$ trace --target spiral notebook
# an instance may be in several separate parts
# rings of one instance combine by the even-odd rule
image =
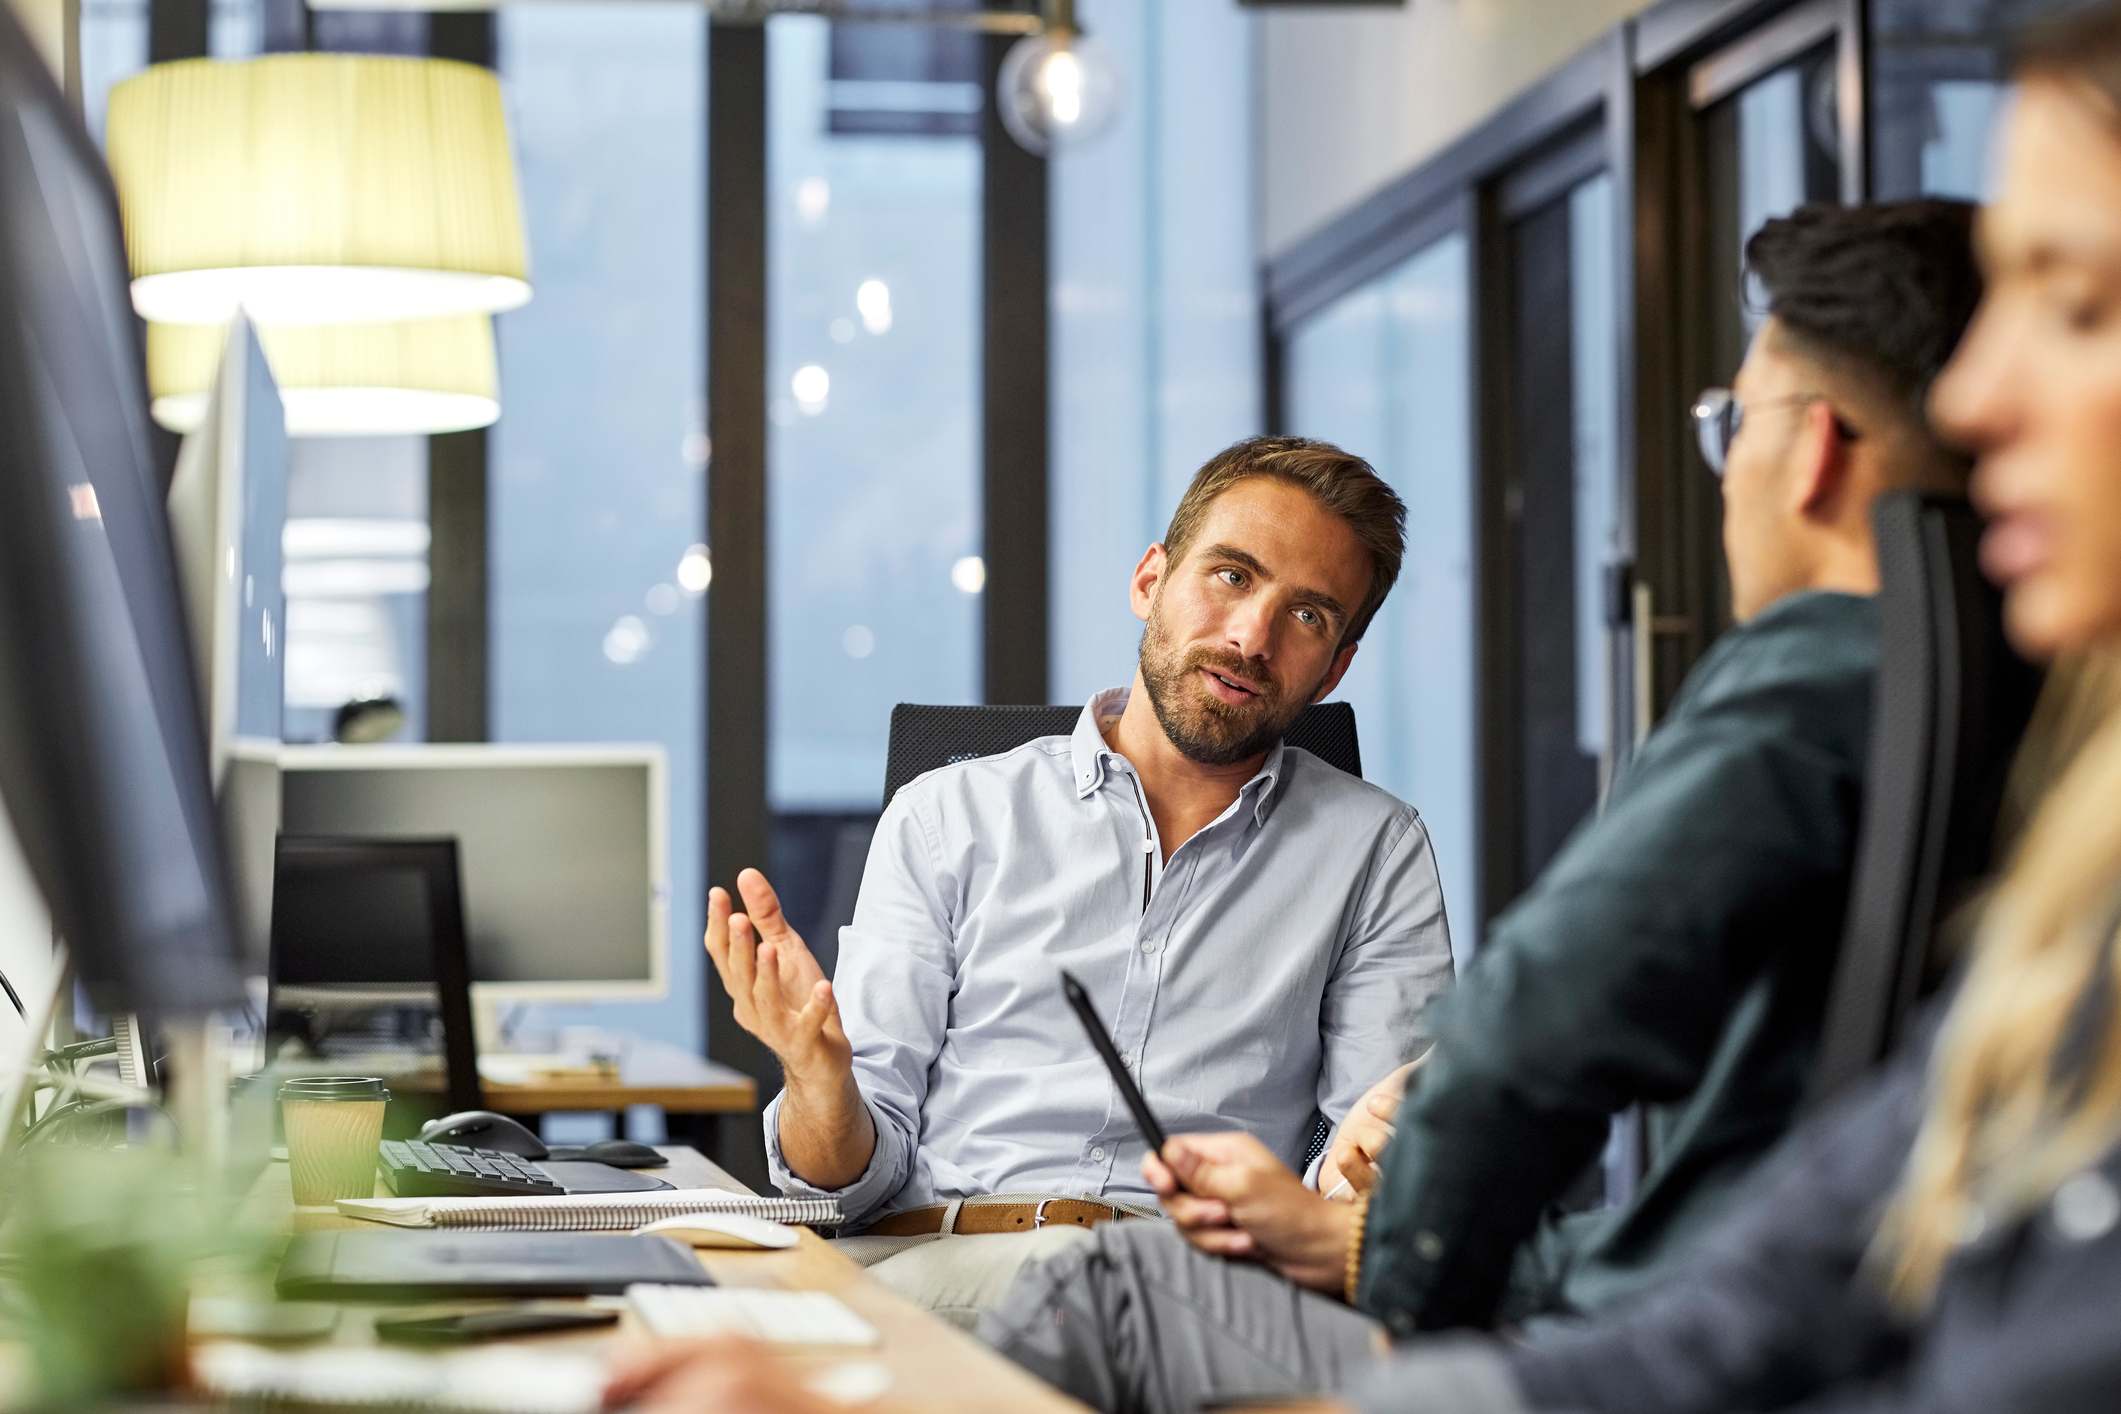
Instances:
[[[488,1231],[629,1231],[663,1218],[700,1213],[730,1213],[807,1226],[834,1226],[844,1221],[837,1200],[738,1194],[716,1188],[565,1196],[339,1199],[335,1207],[345,1216],[404,1227]]]

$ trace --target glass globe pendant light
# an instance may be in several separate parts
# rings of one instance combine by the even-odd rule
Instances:
[[[1034,154],[1047,155],[1084,144],[1101,134],[1117,115],[1121,97],[1117,67],[1104,47],[1084,34],[1075,21],[1073,0],[1046,0],[1041,32],[1019,40],[1005,56],[998,77],[995,97],[1003,124],[1016,142]]]

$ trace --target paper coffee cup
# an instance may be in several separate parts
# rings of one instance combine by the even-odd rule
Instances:
[[[379,1077],[300,1077],[284,1081],[278,1092],[288,1153],[294,1204],[301,1206],[325,1205],[341,1198],[367,1198],[373,1194],[382,1126],[389,1093]]]

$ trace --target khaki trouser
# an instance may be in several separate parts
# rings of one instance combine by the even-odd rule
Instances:
[[[1052,1226],[1029,1232],[973,1235],[858,1236],[835,1239],[833,1248],[868,1269],[871,1275],[900,1295],[964,1329],[973,1330],[982,1314],[998,1305],[1021,1269],[1091,1239],[1094,1228]]]

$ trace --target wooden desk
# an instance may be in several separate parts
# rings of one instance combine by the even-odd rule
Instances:
[[[617,1075],[598,1077],[576,1074],[506,1083],[481,1080],[486,1107],[505,1114],[534,1117],[563,1112],[616,1112],[635,1105],[655,1105],[663,1110],[670,1140],[701,1149],[716,1160],[763,1176],[763,1142],[756,1117],[759,1105],[756,1082],[749,1075],[665,1042],[629,1039],[621,1049]],[[440,1069],[427,1069],[391,1079],[392,1085],[410,1094],[439,1097],[445,1089]]]
[[[594,1076],[575,1072],[517,1082],[481,1081],[489,1108],[509,1114],[532,1115],[571,1111],[612,1111],[635,1105],[655,1105],[672,1114],[707,1115],[756,1112],[758,1087],[749,1075],[664,1042],[637,1040],[625,1044],[616,1075]],[[441,1094],[444,1087],[440,1068],[428,1068],[395,1078],[391,1082],[415,1094]]]
[[[891,1292],[815,1234],[803,1230],[797,1248],[778,1251],[701,1250],[695,1253],[720,1286],[830,1291],[878,1328],[882,1343],[868,1351],[789,1349],[783,1357],[800,1367],[868,1358],[886,1365],[893,1381],[879,1408],[887,1410],[1010,1411],[1051,1414],[1083,1409],[964,1333]],[[253,1192],[254,1216],[299,1230],[392,1230],[318,1209],[292,1209],[287,1164],[274,1163]],[[673,1164],[655,1173],[680,1187],[710,1187],[747,1191],[725,1172],[691,1149],[666,1148]],[[490,1344],[593,1350],[644,1336],[629,1311],[615,1331],[549,1334]],[[372,1343],[371,1320],[384,1306],[350,1305],[334,1340],[349,1343]]]

